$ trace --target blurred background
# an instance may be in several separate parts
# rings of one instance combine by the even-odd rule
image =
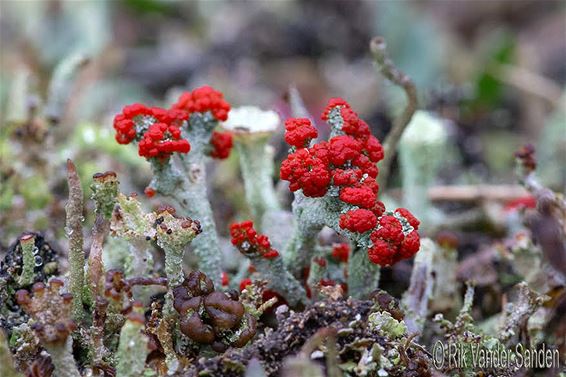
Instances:
[[[417,84],[421,107],[444,119],[450,138],[437,184],[514,183],[513,152],[527,141],[539,149],[539,173],[545,183],[562,192],[566,181],[566,128],[564,87],[566,83],[566,1],[290,1],[169,1],[165,0],[19,1],[1,0],[0,5],[0,105],[2,126],[0,130],[0,244],[6,246],[23,230],[41,231],[55,239],[62,238],[66,192],[64,164],[67,158],[75,159],[88,194],[88,182],[95,171],[117,170],[124,192],[142,192],[150,179],[149,164],[137,156],[136,147],[116,144],[111,119],[125,105],[136,101],[159,106],[173,102],[181,91],[206,84],[221,90],[232,106],[253,105],[276,110],[283,119],[291,115],[287,100],[289,85],[296,85],[308,109],[316,119],[330,97],[339,96],[348,100],[381,140],[388,131],[393,117],[405,106],[403,92],[381,78],[374,66],[368,48],[371,37],[381,35],[386,39],[391,57]],[[236,155],[227,161],[211,164],[211,188],[220,232],[226,233],[228,221],[247,216]],[[273,140],[278,165],[287,151],[280,132]],[[399,174],[394,170],[390,188],[399,186]]]

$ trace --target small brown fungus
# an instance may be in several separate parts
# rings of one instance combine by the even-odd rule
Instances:
[[[257,327],[257,319],[250,314],[246,313],[245,318],[246,321],[244,329],[241,332],[238,338],[231,345],[238,348],[245,346],[248,342],[250,340],[255,336]]]
[[[182,319],[180,325],[181,332],[193,340],[199,343],[205,344],[209,344],[213,342],[215,338],[215,334],[213,330],[212,326],[204,323],[197,313],[193,313],[190,317]]]
[[[186,286],[189,292],[193,297],[206,295],[212,293],[214,290],[214,285],[211,279],[209,279],[206,275],[199,271],[192,271],[189,275],[183,284]]]
[[[199,271],[193,271],[184,279],[183,283],[173,289],[174,301],[173,306],[180,315],[180,326],[181,332],[194,341],[198,343],[210,345],[217,352],[223,352],[230,346],[242,347],[256,334],[256,319],[245,311],[243,304],[239,302],[237,292],[231,295],[218,291],[214,291],[214,285],[208,277]],[[236,341],[233,340],[235,333]]]
[[[230,329],[239,324],[245,311],[243,306],[240,302],[231,300],[226,294],[217,291],[210,294],[205,298],[204,302],[205,310],[210,317],[214,327],[218,329]]]

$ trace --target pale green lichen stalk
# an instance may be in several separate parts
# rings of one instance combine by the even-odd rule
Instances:
[[[81,376],[76,366],[76,363],[72,353],[72,339],[70,336],[63,345],[50,345],[52,344],[43,345],[51,357],[51,361],[55,368],[55,376],[60,377],[81,377]]]
[[[119,182],[115,172],[108,172],[102,173],[98,173],[93,176],[93,182],[90,187],[92,191],[92,199],[95,203],[95,210],[96,214],[101,214],[105,219],[109,220],[112,216],[118,194],[118,190]]]
[[[137,377],[143,375],[145,368],[145,363],[147,355],[149,351],[148,347],[149,337],[143,333],[145,321],[143,315],[143,309],[141,305],[135,305],[133,310],[127,317],[127,319],[122,328],[120,334],[120,339],[116,356],[118,362],[116,368],[116,377]]]
[[[300,192],[295,192],[295,197],[292,205],[295,223],[293,234],[287,246],[283,255],[286,267],[296,276],[307,266],[317,246],[317,237],[324,226],[328,226],[336,232],[350,238],[355,246],[349,259],[348,287],[351,296],[357,298],[367,298],[370,293],[377,288],[380,274],[380,267],[370,262],[367,255],[367,250],[369,243],[369,237],[357,235],[346,231],[339,226],[339,217],[341,213],[347,211],[350,206],[342,203],[331,193],[321,198],[314,198],[306,197]]]
[[[136,197],[127,197],[120,193],[117,198],[119,206],[115,210],[111,226],[113,234],[124,238],[134,246],[154,240],[165,251],[165,270],[171,286],[175,286],[181,284],[183,280],[182,260],[185,249],[198,234],[201,230],[199,223],[187,218],[178,218],[174,216],[175,211],[171,208],[166,208],[156,212],[145,213]]]
[[[184,278],[182,267],[184,250],[201,231],[199,223],[186,218],[176,218],[169,211],[165,210],[157,215],[156,221],[158,225],[156,228],[156,239],[157,243],[165,252],[165,271],[167,275],[170,286],[178,286],[183,282]]]
[[[324,220],[322,214],[323,209],[322,202],[318,200],[304,196],[301,192],[296,192],[292,205],[292,209],[294,220],[294,225],[293,232],[284,252],[283,257],[286,265],[289,270],[294,276],[298,276],[304,268],[310,262],[310,258],[317,245],[317,237],[324,226]]]
[[[152,166],[154,177],[149,186],[176,201],[183,215],[197,220],[201,223],[202,233],[193,243],[194,251],[199,259],[199,269],[212,279],[214,283],[220,285],[221,269],[221,254],[215,222],[207,192],[205,159],[213,129],[217,126],[217,121],[208,113],[191,115],[188,127],[183,127],[183,137],[191,142],[191,151],[186,155],[180,156],[181,170],[175,166],[173,161],[169,160],[165,162],[153,161]]]
[[[401,172],[403,187],[403,200],[404,206],[413,212],[423,222],[423,226],[429,226],[434,220],[434,211],[428,198],[427,190],[434,182],[438,174],[447,152],[448,135],[443,121],[424,111],[417,111],[404,132],[399,142],[399,152]]]
[[[376,289],[378,285],[380,276],[380,267],[377,265],[369,262],[366,248],[354,247],[348,261],[348,289],[352,297],[361,298],[368,297],[370,293]]]
[[[22,251],[23,267],[21,274],[19,278],[19,286],[26,286],[31,285],[34,281],[35,256],[35,252],[37,249],[35,245],[35,236],[32,234],[24,234],[20,239],[20,246]]]
[[[281,294],[286,298],[290,305],[294,306],[298,303],[306,303],[307,299],[305,290],[298,280],[294,278],[292,274],[288,271],[280,257],[273,259],[267,259],[260,256],[249,256],[249,257],[253,266],[255,267],[260,274],[262,278],[268,280],[268,284],[269,288]]]
[[[76,77],[82,67],[88,63],[89,58],[82,53],[73,53],[61,61],[57,66],[54,71],[49,85],[47,101],[45,109],[45,116],[53,122],[58,122],[62,116],[71,94],[72,87],[75,82]]]
[[[244,106],[231,110],[227,121],[222,124],[223,128],[229,131],[233,135],[235,146],[238,152],[245,189],[246,200],[251,210],[253,218],[258,225],[263,224],[264,214],[270,211],[276,211],[281,209],[273,184],[273,149],[268,145],[268,141],[276,130],[280,122],[279,116],[274,111],[265,111],[252,106]]]
[[[272,178],[273,172],[273,152],[271,147],[260,141],[249,140],[247,141],[236,141],[236,148],[240,157],[240,164],[244,181],[246,199],[251,210],[253,218],[261,225],[265,213],[269,211],[275,211],[280,209],[280,205],[276,196]]]
[[[146,214],[137,198],[133,196],[126,196],[120,193],[117,195],[117,205],[110,225],[111,233],[114,237],[114,242],[122,239],[127,241],[129,245],[114,244],[113,257],[120,257],[122,263],[121,267],[127,276],[131,277],[136,276],[143,276],[149,274],[152,268],[151,241],[154,240],[155,234],[154,224],[156,217],[156,213],[152,212]]]
[[[74,298],[73,303],[73,318],[77,321],[81,321],[84,317],[83,303],[84,299],[84,272],[85,258],[82,222],[84,221],[83,214],[83,193],[81,183],[77,172],[74,163],[69,159],[67,162],[67,177],[69,189],[69,198],[66,205],[66,225],[65,229],[69,242],[69,289]]]
[[[92,199],[95,203],[95,208],[96,218],[92,233],[92,239],[88,262],[88,274],[91,291],[93,297],[101,293],[102,279],[104,274],[103,251],[103,246],[110,229],[110,221],[115,206],[118,193],[118,181],[115,172],[106,172],[104,173],[98,173],[93,176],[93,182],[90,187],[92,191]]]

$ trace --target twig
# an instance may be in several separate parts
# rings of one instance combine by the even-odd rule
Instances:
[[[151,285],[156,285],[167,286],[168,284],[168,279],[164,277],[131,277],[133,278],[126,279],[126,283],[130,286],[142,285],[146,286]]]
[[[478,185],[448,185],[434,186],[429,188],[427,193],[428,199],[434,202],[475,202],[488,201],[503,202],[526,197],[531,194],[525,188],[519,185],[498,185],[480,184]],[[388,195],[399,200],[402,196],[402,191],[399,189],[388,190]]]
[[[540,246],[546,259],[554,269],[566,278],[566,201],[562,195],[556,193],[539,182],[536,176],[536,168],[537,164],[535,154],[535,150],[532,145],[528,144],[521,148],[515,153],[516,161],[516,173],[524,187],[536,198],[537,206],[537,214],[527,217],[527,224],[531,231],[534,238]]]
[[[385,188],[390,174],[391,165],[393,161],[398,143],[405,129],[410,122],[417,108],[418,104],[416,88],[412,80],[395,66],[392,60],[390,59],[386,49],[386,43],[383,37],[374,37],[370,43],[370,49],[375,63],[382,75],[394,84],[402,88],[405,92],[407,99],[407,104],[402,114],[394,121],[392,129],[386,137],[383,144],[385,156],[380,165],[380,173],[378,179],[381,187]]]
[[[519,185],[483,185],[440,186],[432,187],[428,190],[428,196],[431,201],[446,201],[469,202],[474,202],[486,200],[491,201],[506,201],[525,197],[529,195],[528,191]]]
[[[69,240],[69,260],[70,276],[69,287],[73,297],[73,319],[78,322],[82,320],[84,315],[83,308],[84,271],[85,257],[83,246],[84,242],[82,225],[83,219],[83,192],[80,180],[73,162],[69,158],[67,161],[67,177],[69,189],[69,198],[66,207],[66,234]]]

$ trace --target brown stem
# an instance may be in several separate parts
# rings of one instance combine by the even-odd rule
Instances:
[[[100,296],[96,298],[93,315],[93,323],[91,329],[91,343],[93,355],[94,375],[103,375],[103,374],[101,369],[106,366],[104,359],[108,351],[104,344],[104,326],[106,322],[108,301]]]
[[[150,285],[158,285],[167,286],[168,282],[167,278],[163,277],[131,277],[133,278],[126,279],[126,283],[130,286],[143,285],[145,286]]]
[[[386,137],[383,144],[384,150],[384,158],[380,164],[380,173],[378,179],[380,186],[385,188],[390,174],[391,165],[396,152],[396,149],[403,132],[411,120],[417,108],[418,104],[416,88],[412,80],[395,66],[388,54],[385,39],[379,36],[373,38],[370,43],[370,50],[375,63],[381,74],[387,79],[404,90],[407,98],[407,104],[402,114],[394,121],[392,129]]]

